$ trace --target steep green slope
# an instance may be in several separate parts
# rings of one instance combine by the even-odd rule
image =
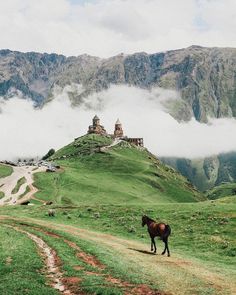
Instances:
[[[208,191],[207,191],[206,195],[208,199],[212,199],[213,200],[225,197],[233,196],[236,200],[236,183],[226,183],[215,187],[212,189]]]
[[[145,149],[138,148],[125,142],[122,142],[115,146],[107,148],[100,148],[111,143],[111,139],[107,137],[96,135],[86,135],[74,141],[74,142],[55,153],[51,159],[60,164],[62,168],[60,172],[54,173],[40,173],[35,176],[36,181],[35,184],[40,190],[36,197],[46,200],[53,200],[58,203],[67,204],[71,204],[88,203],[86,204],[103,203],[121,204],[128,203],[147,203],[170,202],[192,202],[200,200],[204,198],[187,180],[173,169],[164,165],[156,158]]]

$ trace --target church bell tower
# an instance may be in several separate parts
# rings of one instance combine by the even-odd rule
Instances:
[[[120,122],[118,118],[115,124],[114,136],[115,138],[119,138],[124,136],[121,122]]]

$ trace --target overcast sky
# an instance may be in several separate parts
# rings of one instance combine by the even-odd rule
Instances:
[[[236,0],[81,0],[0,0],[0,49],[7,48],[22,51],[54,52],[68,55],[77,55],[85,53],[97,56],[106,57],[122,53],[130,53],[144,51],[149,53],[186,47],[192,45],[231,47],[236,47]],[[153,89],[151,94],[144,90],[122,86],[118,87],[113,86],[107,91],[90,96],[86,101],[95,104],[91,111],[82,108],[72,109],[67,99],[66,87],[53,102],[39,111],[34,109],[31,102],[17,98],[7,101],[0,98],[0,133],[1,141],[0,158],[11,158],[19,156],[36,155],[43,155],[50,147],[58,148],[69,142],[75,137],[85,133],[92,117],[101,108],[100,114],[110,133],[115,119],[120,116],[129,136],[144,136],[146,146],[153,152],[160,156],[201,157],[236,150],[236,140],[235,136],[236,120],[230,119],[210,120],[210,124],[201,124],[193,119],[189,122],[181,124],[173,119],[162,107],[160,103],[160,98],[166,99],[171,94],[175,100],[178,95],[167,90]],[[104,108],[95,105],[102,100],[107,103]],[[23,130],[27,136],[22,135],[18,130]],[[154,97],[155,104],[151,103]],[[141,119],[142,123],[137,130]]]
[[[0,2],[0,49],[7,48],[14,50],[25,51],[54,52],[69,55],[77,55],[85,53],[103,57],[111,56],[121,52],[130,53],[143,51],[150,52],[155,52],[185,47],[192,45],[231,47],[236,47],[236,0],[86,0],[9,0]]]

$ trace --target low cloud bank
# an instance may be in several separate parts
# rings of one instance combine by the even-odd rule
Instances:
[[[57,149],[71,142],[74,138],[85,134],[95,112],[100,117],[101,122],[109,133],[113,132],[115,122],[118,117],[122,123],[125,134],[131,137],[143,137],[145,145],[153,153],[161,157],[167,156],[193,158],[203,157],[224,152],[236,151],[236,139],[235,135],[236,125],[236,119],[211,119],[208,124],[202,124],[193,119],[187,123],[179,123],[164,110],[163,103],[167,100],[180,98],[177,92],[157,88],[150,91],[124,86],[113,86],[109,90],[94,94],[87,98],[83,104],[76,108],[72,108],[67,95],[71,87],[67,87],[42,109],[34,109],[32,102],[15,97],[7,101],[0,99],[0,160],[42,156],[51,148]]]

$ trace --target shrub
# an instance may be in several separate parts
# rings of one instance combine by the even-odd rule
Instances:
[[[128,232],[131,233],[135,233],[136,232],[136,228],[135,227],[131,225],[128,229]]]
[[[54,149],[50,149],[46,155],[42,157],[42,160],[45,160],[52,156],[55,152],[55,150]]]
[[[94,212],[94,216],[93,214],[94,218],[98,219],[96,218],[100,218],[100,214],[101,213],[97,212],[95,214]]]

